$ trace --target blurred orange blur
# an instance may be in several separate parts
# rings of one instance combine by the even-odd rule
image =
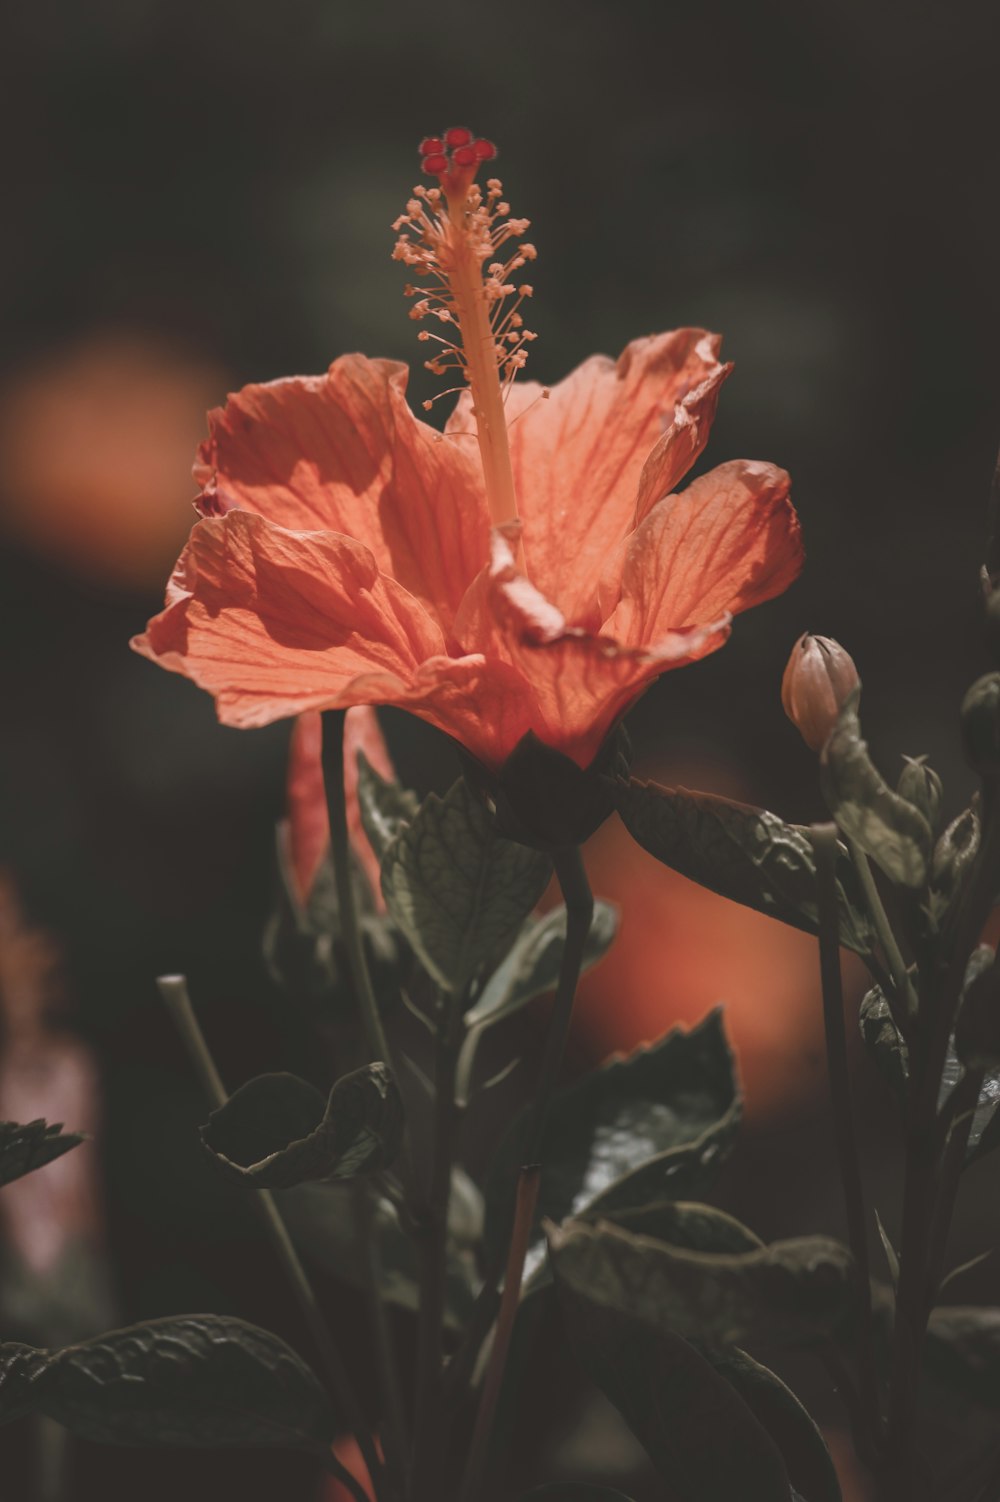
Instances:
[[[697,886],[643,852],[616,818],[604,824],[587,847],[587,864],[594,893],[618,904],[622,916],[619,937],[606,958],[581,983],[575,1023],[597,1053],[625,1052],[663,1035],[672,1025],[697,1023],[712,1006],[722,1003],[746,1091],[745,1114],[755,1123],[781,1118],[826,1095],[826,1075],[817,943],[812,937]],[[672,784],[699,786],[699,775],[686,769],[684,776],[645,769],[642,773]],[[845,989],[849,995],[859,989],[863,972],[852,956],[845,955]],[[734,778],[724,792],[747,799],[753,795]]]
[[[106,332],[40,358],[8,380],[0,398],[0,529],[32,551],[91,582],[114,588],[160,590],[193,521],[191,466],[195,449],[204,432],[206,409],[219,401],[226,382],[221,371],[152,337]]]

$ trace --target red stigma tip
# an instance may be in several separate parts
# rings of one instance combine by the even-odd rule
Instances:
[[[492,142],[484,138],[480,138],[474,142],[473,149],[477,160],[482,161],[493,160],[497,155],[497,148]]]
[[[463,145],[454,150],[452,154],[452,161],[455,166],[462,167],[468,167],[475,166],[479,159],[473,145]]]
[[[474,134],[466,127],[454,127],[445,131],[444,142],[447,147],[452,148],[466,147],[472,143]]]
[[[448,171],[449,164],[447,156],[440,152],[435,152],[422,157],[421,168],[425,173],[436,176],[440,176]]]
[[[419,155],[423,158],[428,156],[442,154],[445,148],[443,140],[437,137],[429,137],[422,140],[418,148]]]

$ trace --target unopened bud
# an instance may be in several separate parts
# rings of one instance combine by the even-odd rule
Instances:
[[[926,818],[933,834],[938,830],[943,798],[943,788],[941,780],[937,773],[927,765],[924,757],[914,758],[904,757],[904,765],[897,784],[897,792],[920,810]]]
[[[840,710],[852,693],[860,687],[860,680],[853,659],[835,640],[806,633],[795,643],[782,679],[782,702],[785,712],[813,751],[820,751],[836,725]]]
[[[966,757],[971,766],[984,777],[1000,774],[1000,673],[990,673],[978,679],[967,692],[961,707],[961,720],[963,744]]]

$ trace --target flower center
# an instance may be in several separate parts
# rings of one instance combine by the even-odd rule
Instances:
[[[440,346],[424,365],[436,375],[454,369],[469,386],[490,511],[495,526],[514,521],[518,516],[504,408],[506,392],[527,358],[527,346],[536,336],[524,327],[520,304],[533,293],[532,286],[516,282],[516,273],[537,254],[533,245],[516,243],[529,227],[529,220],[512,218],[499,179],[489,178],[483,190],[475,180],[479,167],[496,156],[496,147],[461,126],[421,142],[421,169],[438,179],[439,187],[416,186],[405,211],[392,226],[399,234],[393,255],[428,281],[420,286],[407,285],[404,295],[417,298],[409,314],[415,320],[435,319],[443,331],[420,330],[419,339]]]

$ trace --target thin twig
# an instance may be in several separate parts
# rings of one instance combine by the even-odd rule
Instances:
[[[881,1427],[881,1410],[874,1356],[874,1330],[867,1232],[868,1222],[852,1106],[840,963],[839,926],[836,891],[837,827],[833,824],[811,826],[811,839],[816,862],[820,959],[827,1055],[836,1141],[845,1201],[850,1243],[857,1267],[861,1301],[857,1355],[862,1400],[871,1432],[878,1438]]]
[[[293,1244],[282,1216],[271,1193],[266,1190],[256,1190],[252,1197],[322,1360],[331,1391],[356,1439],[377,1490],[379,1484],[380,1466],[366,1423],[354,1395],[349,1376],[331,1336],[314,1291]],[[173,975],[158,978],[158,987],[209,1099],[216,1110],[226,1104],[228,1096],[191,1004],[185,976]]]
[[[480,1496],[488,1454],[489,1443],[519,1303],[525,1259],[532,1229],[540,1184],[540,1167],[534,1165],[522,1168],[518,1182],[514,1226],[509,1249],[505,1279],[494,1340],[484,1379],[472,1441],[460,1496],[462,1502],[476,1502]]]

